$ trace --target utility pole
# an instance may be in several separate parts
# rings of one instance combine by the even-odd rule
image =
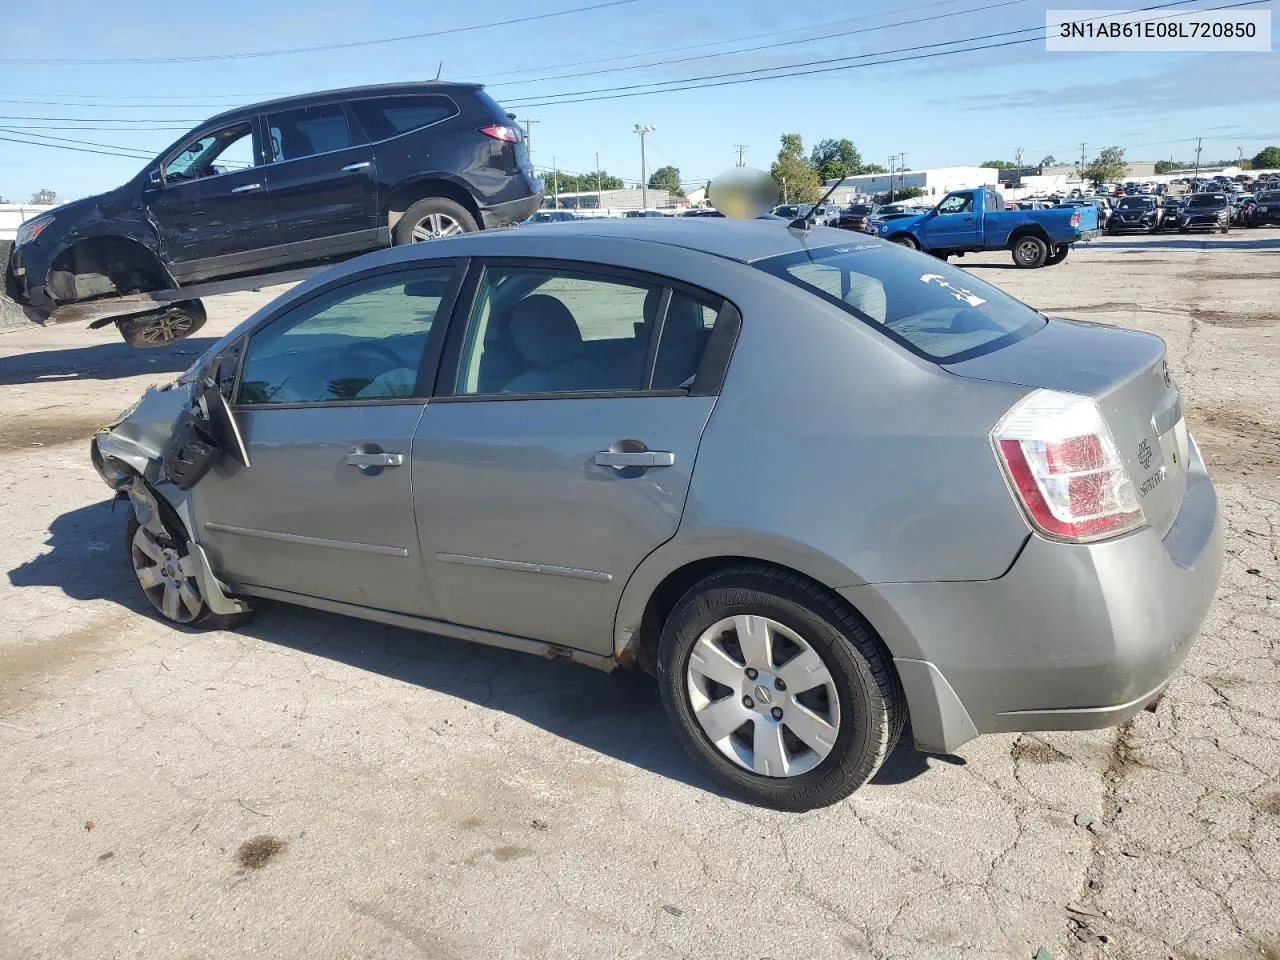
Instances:
[[[524,122],[525,134],[525,138],[530,159],[532,162],[532,148],[531,125],[541,121],[536,119],[526,119]]]
[[[789,204],[789,199],[787,187],[787,181],[785,176],[782,177],[783,198],[784,204]]]
[[[656,130],[656,125],[646,124],[635,124],[632,131],[640,137],[641,167],[641,178],[642,208],[647,210],[647,175],[645,155],[645,139],[646,135]]]
[[[889,202],[893,204],[894,198],[895,168],[896,160],[896,155],[890,155],[889,159],[890,167],[890,193]]]
[[[900,184],[905,193],[905,152],[901,152],[898,154],[899,168],[899,172],[901,179]]]
[[[1079,178],[1082,184],[1084,180],[1086,164],[1086,143],[1082,141],[1080,145],[1081,151],[1081,156],[1079,168]]]
[[[1016,147],[1014,153],[1016,167],[1021,169],[1022,165],[1022,159],[1024,151],[1023,147]]]
[[[1202,147],[1202,137],[1198,137],[1197,142],[1195,168],[1195,180],[1199,181],[1200,162]],[[1197,188],[1199,186],[1197,182]]]
[[[598,152],[595,153],[597,186],[598,208],[603,208],[602,191],[602,175],[600,165]]]
[[[555,209],[559,209],[558,192],[558,168],[556,164],[556,158],[553,154],[553,204]]]
[[[741,167],[745,166],[744,159],[744,153],[749,145],[745,144],[735,144],[734,147],[738,154],[736,166]]]

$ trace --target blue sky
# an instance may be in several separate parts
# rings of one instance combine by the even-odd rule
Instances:
[[[551,95],[854,57],[1044,25],[1045,7],[1079,7],[1087,4],[1036,0],[916,0],[808,7],[756,0],[635,0],[621,5],[532,22],[333,51],[205,62],[83,65],[0,63],[0,138],[61,138],[155,153],[197,122],[223,109],[274,96],[355,84],[431,78],[442,60],[444,78],[485,82],[494,97],[533,125],[534,163],[575,171],[593,170],[597,151],[604,169],[630,180],[640,175],[635,122],[657,125],[649,141],[649,169],[673,162],[688,182],[700,182],[733,165],[736,144],[747,144],[746,163],[767,168],[783,132],[800,132],[807,147],[825,136],[852,138],[867,160],[887,165],[889,155],[905,151],[908,167],[976,164],[986,159],[1011,159],[1019,146],[1030,163],[1049,153],[1064,161],[1113,143],[1127,147],[1130,160],[1191,157],[1196,135],[1205,137],[1205,159],[1254,153],[1280,136],[1280,54],[1046,53],[1042,41],[978,52],[790,78],[593,102],[530,105]],[[439,31],[582,7],[604,0],[491,0],[484,4],[425,4],[408,0],[223,0],[213,5],[134,0],[121,4],[67,0],[58,4],[28,5],[0,50],[8,58],[138,58],[257,52]],[[0,141],[0,196],[19,201],[45,186],[69,198],[106,190],[132,177],[146,161]],[[1271,10],[1280,30],[1280,0],[1251,7]],[[1222,6],[1234,0],[1197,0],[1198,8]]]

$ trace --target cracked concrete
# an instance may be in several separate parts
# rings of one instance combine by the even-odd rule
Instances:
[[[112,510],[86,456],[86,436],[154,381],[185,368],[209,339],[154,353],[127,351],[111,331],[36,328],[0,335],[0,495],[5,506],[0,552],[0,947],[0,957],[456,957],[1029,958],[1042,944],[1062,958],[1234,958],[1280,956],[1280,542],[1280,349],[1273,307],[1280,256],[1275,230],[1218,238],[1129,237],[1078,250],[1062,266],[1036,271],[1006,270],[1007,256],[967,257],[959,263],[1035,305],[1164,335],[1191,424],[1217,482],[1229,530],[1226,574],[1202,636],[1155,714],[1143,713],[1119,732],[981,737],[951,763],[900,750],[873,783],[839,806],[799,816],[752,808],[722,795],[686,761],[668,730],[653,686],[645,681],[272,604],[238,634],[173,630],[150,618],[122,560],[123,510]],[[239,294],[211,302],[208,332],[220,333],[268,296]],[[271,853],[254,869],[241,861],[244,844]]]

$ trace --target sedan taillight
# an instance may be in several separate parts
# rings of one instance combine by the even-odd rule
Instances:
[[[1036,390],[1013,407],[992,432],[992,440],[1005,476],[1029,520],[1039,532],[1056,539],[1080,542],[1116,535],[1142,525],[1146,520],[1129,473],[1120,458],[1115,441],[1095,402],[1087,397],[1050,390]]]
[[[480,128],[479,132],[493,139],[508,143],[517,143],[523,141],[523,135],[518,127],[506,125],[490,125]]]

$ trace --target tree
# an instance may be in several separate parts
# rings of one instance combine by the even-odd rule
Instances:
[[[992,168],[1000,170],[1013,169],[1017,169],[1017,165],[1013,162],[1000,160],[988,160],[979,165],[983,168]]]
[[[883,174],[888,172],[885,168],[877,164],[865,164],[859,173],[866,174]]]
[[[864,169],[862,158],[854,143],[847,138],[835,139],[829,138],[821,141],[813,148],[810,157],[810,162],[822,180],[830,180],[862,173]]]
[[[794,133],[780,136],[781,148],[775,161],[771,166],[771,175],[778,186],[779,196],[783,196],[790,202],[804,203],[817,201],[822,196],[822,182],[813,166],[805,155],[801,135]]]
[[[1095,186],[1104,183],[1113,183],[1124,179],[1127,174],[1127,166],[1125,160],[1125,149],[1117,146],[1110,146],[1102,149],[1098,155],[1083,171],[1084,178],[1093,182]]]
[[[30,203],[45,205],[57,203],[57,196],[55,191],[47,188],[42,188],[34,193],[31,198]]]
[[[1048,154],[1041,159],[1039,166],[1051,166],[1056,163],[1056,159],[1052,154]]]
[[[1154,163],[1154,173],[1157,175],[1162,175],[1170,172],[1174,170],[1180,169],[1180,165],[1172,160],[1161,160]]]
[[[680,180],[680,172],[678,168],[670,164],[659,168],[650,175],[648,185],[649,189],[664,189],[674,196],[684,196]]]
[[[1280,168],[1280,146],[1271,145],[1266,147],[1253,157],[1251,163],[1253,169],[1276,169]]]

